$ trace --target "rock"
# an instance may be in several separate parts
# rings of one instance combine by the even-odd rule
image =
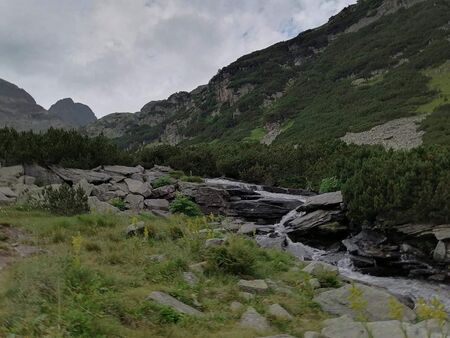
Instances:
[[[22,176],[18,179],[18,183],[20,184],[29,185],[34,185],[36,182],[36,178],[31,176],[25,175],[23,176]]]
[[[320,281],[316,278],[313,278],[308,281],[308,282],[313,289],[317,289],[321,287]]]
[[[18,196],[19,195],[15,192],[10,189],[12,188],[6,187],[0,187],[0,193],[9,198],[17,198]]]
[[[125,231],[127,237],[135,236],[139,235],[143,235],[145,227],[145,223],[142,221],[141,221],[134,224],[129,224]]]
[[[240,321],[240,325],[243,327],[247,328],[252,329],[258,332],[262,332],[266,331],[270,329],[270,327],[266,319],[262,316],[252,307],[248,307],[241,317]]]
[[[89,197],[88,198],[88,204],[91,212],[100,213],[100,214],[111,213],[117,213],[121,211],[108,203],[100,201],[97,197],[93,196]]]
[[[439,241],[435,248],[433,252],[433,259],[438,262],[444,262],[448,259],[446,258],[450,258],[450,244],[448,249],[447,246],[445,242],[443,241]]]
[[[162,172],[163,173],[167,174],[173,171],[172,167],[159,165],[154,165],[152,169],[152,171]]]
[[[15,202],[17,200],[14,198],[10,198],[6,196],[2,193],[0,191],[0,205],[9,204],[11,204]]]
[[[190,306],[179,301],[175,298],[165,293],[155,291],[150,294],[147,299],[151,299],[164,306],[168,306],[181,313],[186,314],[191,316],[200,317],[204,315],[203,313],[196,309]]]
[[[81,179],[75,186],[75,188],[82,188],[85,193],[86,196],[89,197],[91,195],[94,188],[94,186],[93,184],[89,184],[86,179]]]
[[[197,195],[198,193],[198,189],[203,185],[199,183],[195,183],[179,181],[178,184],[178,189],[183,195],[188,196],[194,199]]]
[[[57,175],[48,169],[45,168],[37,165],[27,165],[25,166],[24,167],[24,175],[35,178],[35,184],[39,186],[45,186],[53,184],[59,184],[63,183],[63,180]]]
[[[242,225],[238,231],[239,234],[249,235],[253,235],[256,234],[257,227],[255,223],[246,223]]]
[[[0,177],[11,177],[18,178],[24,175],[24,167],[21,165],[15,165],[17,166],[1,167],[0,168]]]
[[[191,272],[183,272],[183,278],[189,286],[194,286],[198,284],[198,278]]]
[[[230,202],[229,208],[238,216],[251,221],[265,220],[268,223],[274,224],[280,220],[285,215],[292,210],[299,206],[302,202],[296,199],[291,199],[263,198],[260,196],[255,199]]]
[[[397,320],[391,320],[389,321],[382,321],[367,323],[367,328],[370,333],[370,338],[404,338],[405,334],[402,327],[402,323]]]
[[[89,183],[96,184],[100,184],[105,183],[111,180],[111,176],[106,174],[90,170],[74,169],[67,169],[55,166],[51,166],[50,169],[63,180],[70,183],[75,184],[84,179]]]
[[[241,279],[238,283],[238,287],[243,291],[253,293],[259,293],[257,294],[268,292],[269,288],[267,284],[264,280],[245,280]]]
[[[194,272],[202,274],[207,266],[207,262],[200,262],[198,263],[197,263],[189,265],[189,269]]]
[[[293,288],[285,284],[281,281],[276,282],[270,279],[267,279],[265,280],[269,288],[270,289],[277,293],[288,295],[291,295],[293,292]]]
[[[442,225],[436,228],[432,231],[438,241],[449,240],[450,240],[450,225]]]
[[[329,320],[324,322],[325,326],[322,330],[321,334],[325,338],[368,338],[370,337],[368,333],[363,324],[359,322],[355,322],[347,317],[341,317],[334,321],[331,326]],[[328,322],[328,324],[325,323]]]
[[[152,198],[160,198],[171,199],[175,197],[175,192],[176,190],[174,186],[172,185],[168,185],[158,188],[154,189],[151,194]]]
[[[276,249],[282,251],[285,245],[286,237],[280,235],[276,233],[271,233],[273,234],[261,235],[256,235],[255,239],[257,243],[261,248],[270,249]]]
[[[167,200],[163,199],[145,199],[144,202],[145,207],[150,210],[156,210],[169,211],[169,203]]]
[[[310,331],[308,331],[304,333],[304,338],[322,338],[321,334],[316,332]]]
[[[342,213],[341,211],[329,210],[317,210],[310,213],[301,216],[287,223],[286,231],[287,233],[296,232],[303,232],[308,231],[319,226],[329,223],[341,217]]]
[[[367,301],[367,304],[364,310],[364,315],[371,321],[384,321],[390,319],[388,311],[385,310],[389,308],[389,301],[393,296],[384,290],[360,284],[355,284],[357,288],[361,290],[363,300]],[[342,287],[323,292],[314,297],[314,301],[321,305],[322,309],[326,312],[336,315],[346,315],[353,316],[358,315],[350,308],[350,304],[349,300],[351,285],[346,285]],[[410,321],[415,320],[416,316],[413,310],[402,304],[401,303],[404,315],[403,321]]]
[[[301,260],[305,260],[306,259],[311,260],[317,252],[317,250],[311,247],[299,242],[298,243],[294,242],[287,237],[286,240],[286,245],[287,243],[285,250],[291,254],[295,257]]]
[[[138,211],[143,209],[144,205],[144,197],[140,195],[130,194],[128,194],[125,199],[125,201],[128,205],[130,209]]]
[[[296,338],[296,337],[286,334],[281,334],[277,335],[262,337],[257,337],[260,338]]]
[[[380,249],[380,245],[388,239],[383,235],[371,230],[363,230],[355,236],[351,238],[343,240],[342,243],[347,249],[350,253],[359,255],[365,257],[385,257],[387,254]]]
[[[110,190],[111,186],[110,184],[102,184],[98,185],[93,185],[91,194],[96,197],[101,201],[106,202],[116,197],[116,193],[115,192]],[[78,184],[83,181],[87,181],[83,178]],[[85,188],[89,189],[88,187]]]
[[[196,190],[194,197],[195,201],[200,207],[202,211],[206,214],[215,213],[213,214],[221,213],[225,213],[228,209],[229,205],[228,203],[229,195],[227,191],[221,188],[210,187],[210,186],[199,185]]]
[[[141,195],[145,198],[146,198],[152,195],[151,187],[148,183],[144,183],[140,181],[128,178],[126,179],[125,180],[125,184],[126,182],[129,191],[134,194]]]
[[[255,298],[255,295],[251,293],[247,292],[239,292],[239,296],[243,299],[249,301]]]
[[[103,169],[108,172],[121,175],[127,176],[138,173],[143,173],[144,169],[140,166],[136,167],[129,167],[117,165],[113,165],[111,166],[103,166]]]
[[[143,183],[145,181],[144,179],[144,175],[140,173],[134,173],[136,174],[132,174],[130,177],[131,179],[139,181]]]
[[[226,243],[226,238],[210,238],[212,239],[207,239],[205,243],[205,247],[208,248],[213,247],[217,247],[222,245]]]
[[[446,337],[450,337],[450,325],[448,321],[443,322],[439,320],[435,319],[429,319],[415,324],[403,323],[406,333],[407,338],[442,338],[444,333]]]
[[[341,191],[333,192],[308,197],[304,203],[298,207],[298,211],[312,211],[320,209],[329,209],[339,207],[342,202],[343,204],[343,197]]]
[[[292,315],[280,305],[278,304],[273,304],[269,306],[268,311],[269,315],[270,315],[279,319],[288,320],[292,320]]]
[[[158,263],[163,261],[165,259],[165,255],[163,254],[159,254],[161,255],[153,255],[149,256],[149,259],[154,262],[158,262]]]
[[[235,301],[233,301],[230,305],[230,310],[234,312],[236,312],[242,309],[244,305],[242,303]]]
[[[305,267],[302,271],[306,272],[314,276],[319,276],[325,272],[332,273],[336,275],[337,277],[339,270],[336,266],[335,266],[325,263],[317,261],[313,261]]]

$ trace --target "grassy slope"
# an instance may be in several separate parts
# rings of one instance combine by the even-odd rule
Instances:
[[[202,275],[198,285],[192,288],[182,279],[182,271],[186,271],[189,264],[204,260],[206,252],[203,245],[205,238],[212,235],[212,231],[202,235],[196,230],[210,227],[203,219],[189,219],[182,217],[174,217],[166,220],[152,217],[144,218],[149,230],[150,239],[136,238],[125,239],[123,229],[130,221],[128,217],[88,215],[69,217],[57,217],[39,212],[28,212],[11,209],[0,209],[0,222],[14,225],[30,232],[31,243],[45,249],[46,253],[18,262],[0,274],[0,335],[15,334],[30,336],[43,336],[58,337],[64,335],[85,337],[255,337],[254,332],[239,327],[238,322],[241,311],[233,314],[229,309],[229,304],[235,299],[253,306],[264,314],[268,305],[277,302],[286,307],[296,318],[289,323],[271,319],[272,331],[266,334],[281,332],[302,336],[304,331],[317,328],[324,316],[312,301],[313,292],[306,282],[309,277],[302,272],[288,271],[295,264],[292,258],[284,253],[260,250],[252,242],[237,238],[231,241],[249,250],[247,254],[256,256],[252,277],[264,278],[268,277],[296,287],[293,295],[270,293],[247,302],[239,299],[236,286],[239,276],[218,272]],[[201,308],[207,315],[206,319],[181,318],[175,313],[144,299],[153,290],[165,291],[192,305],[197,301],[201,303]],[[80,264],[76,263],[76,250],[72,243],[72,237],[81,234],[82,242],[79,258]],[[149,256],[163,254],[167,257],[161,262],[154,261]]]

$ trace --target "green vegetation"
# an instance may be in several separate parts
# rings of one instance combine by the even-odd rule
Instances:
[[[152,187],[154,188],[158,188],[166,186],[172,184],[173,182],[170,176],[162,176],[156,179],[156,180],[152,182]]]
[[[431,79],[429,85],[431,89],[437,92],[436,97],[430,102],[423,105],[419,107],[417,111],[423,113],[429,113],[441,106],[449,103],[450,97],[450,61],[447,61],[442,65],[438,67],[427,70],[423,73]]]
[[[324,193],[336,191],[340,190],[342,185],[340,181],[335,177],[329,177],[323,179],[320,184],[319,191],[320,193]]]
[[[249,142],[258,142],[265,136],[267,131],[263,128],[257,128],[252,130],[249,137],[244,138],[244,140],[242,141]]]
[[[0,274],[0,336],[10,335],[42,337],[181,337],[254,337],[257,333],[239,326],[239,319],[246,306],[253,306],[262,314],[266,313],[268,304],[279,303],[295,317],[290,323],[270,318],[272,329],[265,334],[287,333],[301,337],[305,331],[318,329],[321,321],[326,318],[312,299],[314,294],[308,282],[309,275],[291,269],[296,263],[287,253],[260,249],[249,240],[239,237],[230,236],[226,246],[227,256],[237,259],[251,268],[222,269],[224,262],[215,250],[205,248],[204,242],[214,230],[206,218],[188,218],[179,216],[168,219],[149,216],[140,216],[148,228],[148,236],[125,238],[123,231],[130,221],[127,217],[108,215],[82,215],[70,217],[59,217],[41,212],[23,212],[12,209],[0,209],[0,222],[22,228],[30,233],[26,244],[36,245],[45,250],[42,254],[19,261]],[[240,299],[237,283],[240,277],[234,273],[243,271],[293,287],[293,293],[288,295],[272,291],[249,300]],[[193,318],[145,299],[153,291],[163,291],[207,314],[204,318]],[[207,258],[212,267],[204,273],[198,273],[198,284],[191,286],[183,278],[183,272],[188,271],[190,264],[201,262]],[[243,309],[234,312],[229,309],[231,301],[239,301],[245,304]],[[245,262],[238,251],[240,246],[245,254],[251,254],[252,261]],[[210,230],[200,233],[201,228]]]
[[[422,123],[421,127],[425,132],[423,139],[425,144],[431,144],[450,145],[450,104],[446,104],[435,109],[432,114],[428,115]]]
[[[55,214],[62,215],[73,215],[85,213],[89,211],[88,200],[84,190],[80,187],[76,188],[63,183],[60,187],[55,188],[51,186],[45,188],[42,193],[38,201],[36,201],[37,207]]]
[[[180,213],[189,216],[193,217],[202,215],[202,213],[198,205],[194,202],[187,196],[180,194],[178,194],[175,198],[170,204],[170,211],[173,213]]]

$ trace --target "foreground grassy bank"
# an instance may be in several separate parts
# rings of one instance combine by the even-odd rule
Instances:
[[[298,263],[289,255],[281,252],[260,249],[252,242],[244,238],[229,234],[226,248],[205,248],[205,241],[209,238],[220,236],[210,219],[175,216],[167,219],[139,215],[139,220],[145,222],[146,228],[142,236],[126,238],[124,230],[130,224],[138,220],[129,216],[99,215],[92,214],[69,217],[58,217],[42,212],[2,208],[0,212],[0,224],[22,229],[26,234],[18,242],[38,247],[43,250],[41,254],[18,260],[11,266],[0,272],[0,336],[75,337],[252,337],[257,336],[253,331],[239,326],[239,318],[244,310],[230,311],[230,302],[237,301],[252,306],[262,314],[267,314],[267,305],[279,303],[295,317],[292,321],[285,321],[268,316],[272,329],[266,333],[288,333],[301,337],[305,331],[317,329],[325,316],[312,300],[314,293],[308,282],[309,275],[294,268]],[[292,294],[272,291],[248,300],[240,298],[237,284],[240,278],[268,278],[287,286],[294,286]],[[185,316],[145,299],[153,291],[163,291],[207,314],[202,319]],[[189,265],[207,260],[204,273],[197,274],[198,282],[191,286],[183,277],[183,272],[189,271]],[[7,251],[7,238],[3,236],[0,240],[0,250]]]

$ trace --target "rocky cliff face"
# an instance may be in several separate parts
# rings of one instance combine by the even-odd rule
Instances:
[[[51,126],[59,128],[67,127],[66,123],[54,114],[45,110],[44,108],[37,104],[33,97],[24,90],[15,85],[4,80],[0,79],[0,126],[3,127],[5,126],[12,127],[19,130],[32,130],[39,131],[47,129]]]
[[[90,108],[90,107],[81,103],[76,103],[70,98],[65,98],[57,102],[50,107],[49,112],[54,114],[66,123],[72,126],[76,127],[80,127],[96,121],[97,119],[94,113]]]

